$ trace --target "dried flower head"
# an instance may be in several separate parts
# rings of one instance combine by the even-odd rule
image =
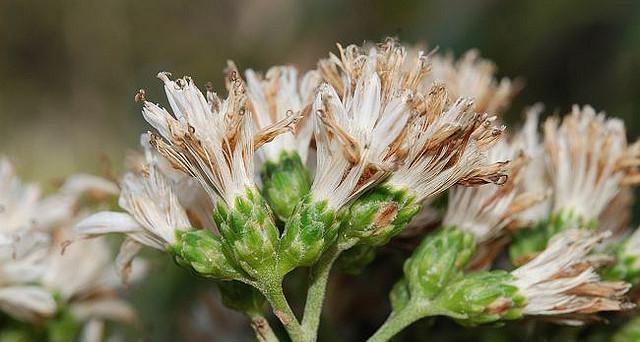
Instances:
[[[264,77],[250,69],[246,71],[247,91],[251,112],[255,117],[254,121],[258,130],[263,130],[267,134],[256,143],[257,155],[260,161],[271,160],[277,160],[281,151],[296,151],[304,163],[306,161],[313,129],[311,117],[311,107],[316,89],[321,79],[317,71],[306,72],[299,80],[297,68],[290,66],[276,66],[269,69]],[[265,143],[260,149],[257,145]],[[272,140],[267,143],[262,142]]]
[[[146,164],[138,166],[136,170],[128,173],[122,179],[119,206],[128,212],[127,213],[106,211],[97,213],[79,222],[76,227],[76,232],[88,236],[93,236],[116,232],[125,233],[132,239],[145,245],[162,250],[176,241],[176,231],[190,229],[191,227],[185,211],[180,204],[170,181],[159,169],[155,156],[151,151],[148,142],[148,136],[144,135],[141,140],[147,151],[147,159]]]
[[[260,133],[254,135],[252,115],[248,115],[247,110],[245,87],[236,70],[229,70],[227,78],[227,84],[229,88],[229,96],[223,101],[215,93],[209,90],[206,98],[188,77],[171,81],[166,73],[161,73],[157,76],[164,82],[166,94],[175,116],[153,103],[144,101],[143,116],[158,132],[161,136],[151,135],[150,142],[174,167],[194,177],[202,186],[213,201],[223,200],[228,206],[232,208],[234,198],[239,194],[243,194],[247,188],[254,188],[254,137],[259,137]]]
[[[604,113],[598,113],[590,106],[580,107],[574,106],[571,112],[561,122],[557,117],[548,118],[544,125],[545,140],[544,140],[549,171],[554,189],[554,198],[553,209],[557,211],[562,209],[573,210],[581,217],[589,219],[596,219],[619,192],[622,185],[637,184],[640,180],[637,167],[640,163],[640,143],[627,145],[624,125],[621,120],[612,118],[607,119]]]
[[[351,45],[344,49],[339,46],[340,58],[334,55],[319,63],[319,70],[327,84],[320,86],[313,109],[316,114],[315,134],[317,149],[317,170],[311,191],[320,199],[327,199],[333,208],[339,208],[371,185],[376,183],[396,167],[404,155],[400,147],[395,145],[397,139],[404,137],[413,108],[412,97],[416,85],[414,79],[420,79],[425,67],[423,56],[418,56],[412,67],[407,71],[404,67],[408,63],[403,49],[392,45],[371,48],[367,51],[355,45]]]
[[[617,311],[627,309],[631,306],[623,298],[631,285],[623,282],[609,282],[601,281],[594,268],[599,264],[599,259],[588,256],[589,252],[606,237],[606,233],[594,235],[587,231],[581,230],[568,230],[554,236],[549,242],[548,246],[543,252],[523,266],[510,273],[517,279],[513,282],[520,290],[521,294],[527,298],[527,303],[523,310],[523,314],[550,316],[570,314],[591,314],[602,311]]]
[[[493,62],[481,58],[477,50],[469,50],[457,62],[450,53],[445,56],[435,54],[432,58],[432,73],[424,80],[427,86],[434,81],[444,82],[449,90],[450,99],[454,100],[460,97],[469,97],[475,99],[474,106],[474,112],[499,113],[509,106],[513,97],[520,89],[519,85],[508,78],[496,79],[496,67]]]
[[[449,196],[449,205],[442,225],[449,226],[454,226],[473,235],[478,243],[486,242],[502,234],[505,228],[514,228],[522,225],[518,220],[518,214],[537,204],[545,198],[544,193],[534,192],[519,193],[518,186],[523,180],[523,170],[529,162],[517,145],[503,140],[494,145],[489,151],[488,158],[491,162],[500,162],[511,161],[507,168],[508,176],[507,181],[500,185],[490,184],[474,187],[468,187],[456,186],[451,189]]]
[[[473,103],[470,99],[461,98],[451,105],[447,104],[447,93],[443,85],[434,85],[428,94],[415,101],[419,105],[404,138],[407,146],[406,157],[404,161],[389,179],[388,183],[395,187],[407,189],[416,195],[418,202],[432,197],[456,184],[472,186],[488,183],[502,183],[505,179],[505,162],[488,163],[486,152],[502,135],[503,128],[496,128],[492,123],[495,118],[484,115],[476,114],[471,111]]]

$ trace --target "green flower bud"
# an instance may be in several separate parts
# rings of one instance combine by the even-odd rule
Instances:
[[[266,300],[262,294],[258,290],[251,286],[238,281],[223,281],[218,283],[218,285],[223,304],[229,308],[237,311],[249,314],[260,314],[264,312]]]
[[[490,271],[469,274],[455,282],[451,283],[434,301],[434,305],[443,310],[444,314],[454,318],[461,324],[471,326],[505,320],[514,320],[522,317],[522,310],[526,304],[526,298],[519,293],[519,289],[512,284],[514,277],[506,271]]]
[[[247,189],[245,196],[236,196],[232,209],[228,208],[221,202],[217,203],[214,210],[214,219],[222,236],[223,250],[227,256],[253,279],[260,279],[263,275],[273,273],[279,241],[279,232],[274,222],[272,214],[263,197],[255,190]]]
[[[223,252],[223,244],[220,237],[207,230],[183,231],[178,230],[176,242],[169,250],[178,264],[186,268],[190,268],[200,276],[223,280],[236,279],[241,279],[242,275],[229,261]]]
[[[403,278],[395,283],[389,295],[391,306],[393,312],[398,312],[405,308],[411,299],[411,295],[407,281]]]
[[[414,216],[418,213],[421,207],[415,200],[415,196],[410,194],[406,189],[395,188],[387,184],[376,187],[353,202],[349,208],[349,213],[343,223],[342,229],[345,240],[354,239],[361,243],[374,246],[378,246],[386,244],[392,238],[400,233]]]
[[[297,152],[292,152],[282,151],[278,160],[274,161],[269,160],[264,163],[260,174],[263,185],[262,192],[266,200],[277,217],[285,223],[291,215],[295,207],[302,197],[308,193],[311,185],[311,178],[308,170],[302,162]]]
[[[404,264],[404,273],[412,296],[416,298],[433,298],[440,293],[447,284],[459,277],[475,251],[475,241],[472,235],[452,227],[444,227],[426,237],[412,255]]]
[[[376,248],[368,245],[357,245],[341,253],[340,257],[336,260],[336,265],[342,272],[355,275],[361,273],[368,264],[375,258],[376,252]]]
[[[593,220],[589,220],[579,216],[572,210],[560,210],[550,216],[549,220],[539,222],[530,229],[524,229],[520,230],[514,234],[512,242],[509,247],[509,256],[513,264],[517,266],[524,264],[546,248],[548,240],[555,235],[563,231],[576,228],[587,229],[595,229],[597,226],[597,221]]]
[[[330,208],[326,201],[315,202],[310,194],[302,199],[287,222],[280,243],[278,268],[281,275],[285,275],[296,267],[313,265],[321,255],[336,239],[339,224],[336,211]]]

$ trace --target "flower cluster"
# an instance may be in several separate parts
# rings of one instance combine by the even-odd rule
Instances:
[[[111,265],[111,250],[104,239],[77,242],[69,245],[69,240],[74,237],[72,228],[83,215],[82,205],[88,201],[100,201],[119,192],[117,186],[108,180],[87,175],[76,175],[69,178],[56,193],[42,198],[40,188],[35,184],[25,184],[16,176],[13,167],[5,157],[0,162],[0,204],[2,208],[0,215],[0,310],[17,320],[23,320],[44,328],[26,331],[24,326],[17,324],[5,327],[7,333],[25,339],[70,340],[81,333],[87,339],[91,337],[101,338],[105,319],[133,323],[137,320],[133,309],[116,295],[120,282]],[[84,324],[84,329],[80,333],[80,324]]]
[[[430,212],[440,227],[424,235],[403,267],[403,275],[390,292],[393,312],[371,341],[385,341],[416,320],[433,316],[447,316],[462,324],[473,325],[536,317],[568,324],[581,324],[603,311],[621,311],[634,307],[625,295],[640,278],[638,232],[620,244],[598,249],[599,244],[624,228],[630,202],[628,187],[640,182],[640,143],[627,144],[623,123],[587,107],[575,107],[565,118],[550,117],[543,124],[544,138],[538,136],[540,105],[530,108],[522,129],[507,130],[500,117],[519,89],[518,81],[495,79],[495,67],[472,50],[457,61],[388,40],[380,44],[338,46],[338,53],[319,60],[316,69],[300,73],[294,66],[274,66],[263,74],[250,69],[243,72],[231,61],[224,72],[225,97],[217,95],[215,84],[207,82],[203,92],[191,77],[175,78],[165,71],[158,74],[167,97],[168,109],[148,100],[143,89],[135,97],[142,105],[142,115],[153,129],[140,137],[143,154],[132,156],[119,185],[81,177],[68,180],[56,198],[39,200],[36,189],[16,183],[9,171],[1,168],[5,189],[0,218],[7,222],[0,232],[0,307],[22,320],[54,315],[58,301],[66,304],[78,321],[95,317],[83,294],[103,285],[99,281],[110,255],[99,236],[111,233],[126,234],[115,263],[122,278],[129,278],[135,256],[144,245],[168,253],[178,265],[217,283],[225,305],[249,315],[258,340],[278,340],[263,313],[268,302],[292,341],[315,341],[329,275],[335,261],[351,270],[361,270],[375,255],[376,250],[411,227],[427,226],[421,213]],[[310,280],[303,317],[299,321],[283,292],[283,281],[288,273],[308,268]],[[79,196],[90,189],[118,195],[118,210],[104,210],[85,217],[79,213]],[[494,269],[495,262],[506,248],[515,270]],[[74,238],[64,256],[52,254],[52,246]],[[72,283],[63,279],[71,261],[77,270]],[[61,227],[75,224],[75,237]],[[441,213],[435,202],[447,203]]]

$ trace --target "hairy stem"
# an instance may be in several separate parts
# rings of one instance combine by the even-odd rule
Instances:
[[[420,319],[430,315],[425,313],[430,311],[419,304],[411,304],[396,312],[392,312],[384,323],[367,341],[370,342],[381,342],[388,341],[397,334],[413,323]]]
[[[258,342],[278,342],[279,340],[273,331],[266,318],[262,314],[256,313],[249,313],[247,314],[251,320],[251,326],[255,332],[256,338]]]
[[[328,250],[311,270],[310,279],[310,285],[308,290],[303,319],[302,326],[306,333],[311,337],[314,342],[317,338],[318,328],[324,302],[330,272],[335,261],[342,251],[336,245]]]
[[[295,316],[283,292],[281,282],[273,282],[271,283],[264,283],[258,287],[271,305],[275,315],[283,325],[292,341],[295,342],[307,342],[310,340]]]

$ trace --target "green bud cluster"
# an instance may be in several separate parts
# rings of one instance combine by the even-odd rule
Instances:
[[[578,215],[572,210],[561,210],[552,214],[549,219],[539,222],[529,229],[522,229],[514,233],[512,242],[509,247],[508,251],[510,259],[514,265],[521,265],[532,258],[545,249],[550,238],[559,233],[568,229],[578,228],[585,229],[594,229],[597,225],[596,220],[588,220]]]
[[[434,298],[452,281],[462,276],[465,267],[475,251],[475,240],[471,234],[462,231],[453,227],[444,227],[426,237],[408,260],[404,264],[404,275],[412,297],[421,298]]]
[[[404,264],[404,277],[395,284],[390,293],[390,299],[394,314],[401,318],[407,311],[411,320],[437,315],[444,315],[452,318],[464,325],[476,325],[506,320],[522,318],[522,310],[526,304],[526,298],[519,293],[519,289],[513,283],[515,279],[510,273],[503,271],[482,272],[465,274],[464,270],[476,250],[473,236],[454,227],[443,227],[427,237]]]
[[[266,274],[273,274],[276,264],[279,241],[279,231],[275,224],[271,211],[263,197],[255,189],[247,189],[244,196],[236,196],[233,205],[230,209],[222,201],[216,204],[213,217],[222,237],[222,250],[232,264],[236,265],[252,279],[259,279]]]
[[[399,189],[388,184],[384,184],[374,188],[352,203],[342,225],[343,239],[347,240],[354,239],[359,243],[374,246],[380,246],[386,244],[392,238],[399,234],[419,211],[421,206],[416,200],[415,195],[409,193],[408,189]]]
[[[220,237],[207,230],[195,230],[193,231],[178,231],[176,242],[169,250],[178,264],[186,268],[191,269],[200,276],[222,280],[241,279],[241,274],[229,261],[223,252],[223,244]]]
[[[313,265],[327,248],[336,241],[339,226],[338,213],[328,206],[327,201],[314,201],[310,193],[303,197],[286,223],[280,243],[278,255],[279,259],[278,270],[283,277],[286,274],[297,267]]]
[[[266,304],[266,299],[256,288],[238,281],[220,281],[218,285],[223,304],[229,308],[237,311],[246,313],[250,315],[255,314],[262,314]]]
[[[303,163],[297,152],[282,151],[278,159],[274,161],[268,160],[264,163],[260,174],[263,185],[262,192],[265,199],[268,203],[275,214],[281,221],[286,222],[293,212],[295,207],[302,197],[308,193],[311,185],[311,177],[309,171]]]
[[[447,290],[442,292],[434,301],[434,305],[443,310],[443,314],[452,317],[462,324],[472,326],[506,320],[518,319],[522,317],[522,310],[526,304],[526,298],[519,293],[519,289],[512,284],[514,277],[507,272],[501,270],[488,272],[471,273],[447,286]]]

